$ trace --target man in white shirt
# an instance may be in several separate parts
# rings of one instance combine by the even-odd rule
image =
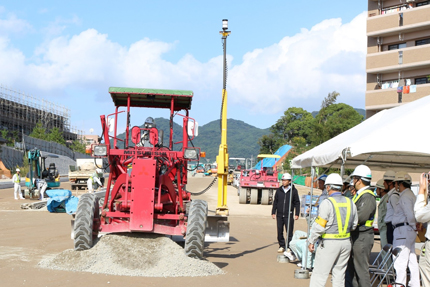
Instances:
[[[430,205],[427,204],[428,188],[428,181],[427,176],[430,174],[424,174],[424,172],[421,176],[420,181],[419,193],[416,200],[414,208],[415,216],[417,221],[423,223],[430,223]],[[421,273],[422,285],[425,287],[430,287],[430,229],[428,225],[425,237],[426,237],[426,241],[420,255],[419,265],[420,275]]]
[[[385,189],[388,191],[386,205],[386,212],[384,220],[386,224],[387,229],[386,233],[387,243],[392,244],[393,244],[393,234],[394,230],[391,223],[394,211],[393,207],[396,205],[399,199],[399,194],[395,188],[394,186],[395,172],[391,170],[387,170],[383,176]]]
[[[396,283],[400,283],[406,286],[407,274],[407,267],[410,271],[410,280],[407,286],[414,287],[420,287],[418,262],[415,252],[416,226],[417,226],[415,216],[413,210],[416,199],[410,188],[412,180],[409,174],[400,171],[396,173],[394,182],[396,190],[399,192],[399,198],[398,202],[394,207],[394,212],[392,220],[392,224],[394,229],[393,249],[399,247],[402,249],[394,263],[394,267],[396,271]]]
[[[24,197],[22,196],[20,183],[21,179],[20,173],[20,169],[17,168],[16,171],[16,175],[15,173],[12,179],[12,180],[14,184],[14,199],[16,200],[20,199],[24,199]]]

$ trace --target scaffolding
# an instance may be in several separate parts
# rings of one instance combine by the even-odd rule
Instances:
[[[54,128],[58,128],[60,132],[62,132],[66,141],[74,140],[78,138],[78,136],[84,133],[75,127],[70,126],[70,110],[64,106],[43,99],[37,98],[31,95],[0,85],[0,130],[8,130],[10,133],[16,131],[18,136],[21,138],[22,134],[29,135],[39,121],[48,132]]]

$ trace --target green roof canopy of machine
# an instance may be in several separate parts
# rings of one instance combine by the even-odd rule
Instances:
[[[181,90],[148,89],[140,88],[109,87],[109,92],[116,107],[127,106],[127,98],[130,94],[130,107],[142,107],[165,108],[170,108],[172,98],[174,98],[174,110],[177,111],[184,109],[188,110],[191,109],[191,104],[193,95],[193,91]]]

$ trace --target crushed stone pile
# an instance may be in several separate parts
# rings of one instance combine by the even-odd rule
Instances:
[[[106,235],[100,238],[98,242],[90,249],[85,251],[75,251],[72,249],[66,250],[57,255],[48,257],[39,262],[39,267],[43,268],[70,271],[98,273],[112,275],[156,277],[189,277],[216,275],[223,274],[223,271],[214,264],[208,261],[190,258],[185,255],[183,248],[169,238],[164,236],[141,234],[117,234],[113,235]]]

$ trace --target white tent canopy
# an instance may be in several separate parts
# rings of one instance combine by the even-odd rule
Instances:
[[[313,166],[328,166],[339,167],[345,161],[344,168],[351,168],[364,163],[374,170],[384,170],[388,169],[421,172],[430,171],[430,95],[420,99],[389,110],[384,110],[371,117],[360,124],[352,128],[322,144],[292,159],[292,168],[301,168]]]

